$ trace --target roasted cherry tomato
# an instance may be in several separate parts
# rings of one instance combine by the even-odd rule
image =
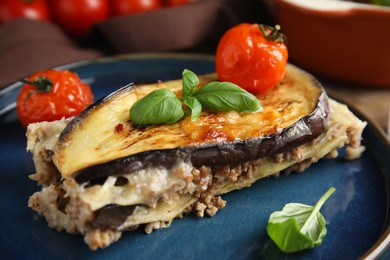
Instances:
[[[46,0],[0,0],[0,22],[1,24],[12,20],[18,18],[27,18],[37,20],[50,20],[50,14],[49,9],[47,5]]]
[[[50,0],[49,6],[53,15],[53,19],[67,32],[72,35],[77,37],[81,37],[85,35],[91,28],[96,22],[102,21],[108,18],[110,13],[109,10],[109,0]]]
[[[166,0],[166,5],[170,7],[177,6],[179,6],[191,3],[191,2],[195,2],[197,0]]]
[[[236,26],[227,31],[222,37],[218,45],[216,55],[216,71],[220,80],[235,83],[250,92],[258,94],[262,94],[280,82],[284,76],[288,57],[288,53],[285,41],[285,36],[279,32],[280,26],[271,27],[264,25],[242,23]]]
[[[158,9],[162,7],[162,1],[160,0],[111,0],[110,3],[111,13],[113,16],[130,15],[128,14],[140,13],[148,11],[150,11]]]
[[[69,71],[45,70],[36,73],[28,78],[22,88],[17,99],[17,112],[20,120],[24,126],[34,122],[49,121],[57,120],[63,118],[74,116],[81,112],[89,104],[93,102],[93,95],[90,89],[89,85],[82,83],[77,74]]]

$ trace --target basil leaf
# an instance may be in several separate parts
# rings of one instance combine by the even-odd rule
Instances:
[[[256,97],[235,84],[228,82],[222,82],[214,81],[216,82],[211,82],[200,88],[194,92],[193,97],[197,98],[202,105],[204,107],[210,110],[214,110],[226,112],[230,111],[245,112],[252,112],[261,111],[262,107],[259,101]]]
[[[171,91],[167,89],[162,89],[154,91],[136,102],[130,109],[130,120],[139,125],[162,124],[173,124],[183,117],[184,113],[181,102],[185,103],[191,111],[191,120],[196,120],[200,115],[203,107],[212,110],[226,112],[230,111],[245,112],[254,112],[261,111],[262,107],[259,101],[256,97],[235,84],[228,82],[211,82],[199,89],[194,91],[199,84],[199,79],[196,74],[189,70],[185,69],[182,74],[182,98],[180,99]]]
[[[186,97],[188,98],[184,98],[183,101],[190,109],[191,111],[191,120],[194,121],[200,116],[202,110],[202,106],[201,104],[196,98],[192,97]]]
[[[267,233],[279,248],[282,251],[286,253],[291,253],[300,251],[306,249],[312,248],[321,244],[323,237],[327,234],[326,225],[326,220],[320,212],[320,209],[325,202],[333,193],[335,190],[332,186],[320,199],[315,206],[311,206],[299,203],[292,203],[286,204],[282,211],[278,211],[271,214],[267,227]]]
[[[197,87],[199,83],[199,79],[197,75],[193,72],[189,70],[185,69],[182,74],[182,94],[183,98],[187,97],[191,97],[194,92],[195,88]]]
[[[184,114],[184,113],[180,99],[171,91],[167,89],[163,88],[152,92],[147,95],[143,98],[135,102],[130,109],[130,118],[135,124],[140,125],[163,124],[172,124],[178,121]]]

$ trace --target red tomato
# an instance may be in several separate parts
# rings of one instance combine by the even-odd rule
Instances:
[[[170,7],[183,5],[188,4],[192,2],[194,2],[197,0],[166,0],[166,5]]]
[[[162,1],[160,0],[111,0],[110,2],[111,14],[114,16],[130,15],[130,14],[146,12],[146,11],[150,11],[158,9],[162,7]]]
[[[91,28],[96,22],[103,21],[109,17],[109,0],[50,0],[49,5],[53,15],[53,19],[67,32],[72,35],[77,37],[81,37],[85,35]]]
[[[279,26],[274,28],[263,25],[242,23],[236,26],[227,31],[222,37],[218,45],[216,55],[216,71],[220,80],[235,83],[250,92],[262,94],[280,82],[284,76],[288,57],[287,47],[284,43],[285,39],[284,35],[278,32]]]
[[[0,24],[10,21],[17,18],[27,18],[37,20],[50,20],[50,14],[49,9],[47,5],[46,0],[0,0]]]
[[[60,119],[63,117],[70,117],[79,114],[89,104],[93,102],[93,96],[91,91],[89,85],[82,83],[77,74],[67,71],[45,70],[36,73],[29,77],[19,93],[17,100],[17,112],[20,120],[23,125],[26,126],[31,123],[45,121],[51,121]]]

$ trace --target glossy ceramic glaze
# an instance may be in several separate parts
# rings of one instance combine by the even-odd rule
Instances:
[[[93,252],[88,249],[81,236],[58,232],[48,227],[44,219],[27,207],[28,196],[40,189],[27,176],[35,171],[31,157],[25,150],[25,130],[17,120],[14,110],[0,116],[0,202],[2,206],[0,213],[0,258],[5,259],[266,259],[355,259],[366,254],[378,254],[384,259],[390,256],[385,239],[390,217],[386,216],[389,206],[388,198],[390,169],[388,162],[390,148],[376,128],[369,124],[363,135],[368,148],[361,158],[353,161],[335,160],[322,160],[303,173],[260,180],[251,187],[225,195],[227,206],[212,218],[200,218],[190,215],[174,221],[170,228],[155,231],[150,236],[141,231],[124,233],[119,241],[108,248]],[[145,82],[179,78],[183,69],[188,68],[199,74],[215,71],[213,57],[204,57],[185,55],[142,55],[140,56],[124,56],[116,58],[75,64],[61,68],[70,68],[79,74],[82,79],[89,82],[97,98],[110,92],[129,82]],[[321,210],[327,221],[328,233],[320,247],[287,256],[279,251],[266,234],[267,217],[274,211],[279,210],[287,203],[294,201],[313,205],[330,186],[336,187],[336,191]],[[16,88],[9,92],[9,96],[15,95]]]
[[[379,87],[390,88],[390,7],[381,7],[365,4],[361,4],[337,0],[273,0],[276,22],[282,26],[282,30],[287,36],[290,57],[290,61],[319,75],[346,82],[368,87]]]

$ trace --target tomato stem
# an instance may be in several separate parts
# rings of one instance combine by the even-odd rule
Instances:
[[[269,26],[270,25],[259,24],[259,27],[265,38],[276,43],[278,43],[283,44],[283,43],[287,44],[287,40],[286,36],[282,33],[280,32],[281,26],[277,24],[275,27]]]
[[[23,83],[32,85],[33,86],[37,89],[36,91],[38,92],[49,93],[53,85],[53,82],[49,78],[41,76],[38,76],[31,81],[27,80],[22,80]]]
[[[24,101],[24,104],[30,97],[30,96],[34,94],[35,93],[48,93],[51,91],[53,84],[52,80],[49,79],[49,78],[41,76],[38,76],[31,81],[24,79],[22,81],[23,83],[31,85],[35,87],[36,89],[37,90],[33,90],[28,93]]]

